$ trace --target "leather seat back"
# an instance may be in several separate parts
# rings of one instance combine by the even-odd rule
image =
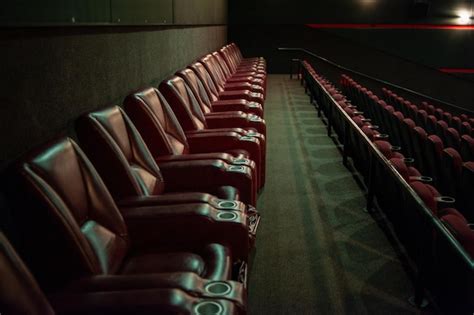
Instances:
[[[175,73],[179,76],[184,79],[184,80],[189,87],[193,93],[196,99],[199,103],[204,114],[212,112],[212,104],[208,94],[201,80],[193,70],[189,68],[187,68]]]
[[[213,56],[217,62],[225,77],[225,79],[227,79],[232,76],[232,74],[231,70],[228,66],[221,53],[217,52],[215,52],[211,54],[213,55]]]
[[[229,46],[225,47],[220,50],[227,65],[233,74],[236,70],[238,65],[233,58],[232,53],[230,50]]]
[[[219,92],[209,73],[206,68],[202,63],[198,62],[193,64],[189,67],[189,68],[193,70],[201,80],[202,83],[208,95],[209,99],[213,102],[218,101],[219,99]]]
[[[138,196],[159,195],[164,191],[164,181],[159,169],[143,139],[129,118],[121,108],[116,106],[83,115],[76,122],[76,132],[80,141],[81,145],[103,179],[116,201],[128,197]]]
[[[162,155],[180,155],[189,153],[189,146],[184,132],[179,123],[177,118],[166,100],[156,88],[149,87],[131,94],[127,96],[124,102],[124,107],[127,114],[136,126],[152,154],[155,158]]]
[[[198,102],[191,89],[181,77],[174,76],[160,83],[159,89],[168,102],[175,113],[182,127],[186,131],[201,130],[207,128],[206,119],[202,110]]]
[[[4,235],[0,231],[0,275],[1,279],[0,284],[0,307],[2,314],[29,315],[53,315],[54,311],[32,275]]]
[[[24,161],[21,167],[21,174],[30,190],[34,195],[45,213],[40,214],[49,219],[48,232],[56,235],[57,239],[53,239],[54,244],[43,244],[55,249],[57,253],[56,257],[41,257],[51,261],[50,272],[56,273],[58,269],[64,269],[70,273],[76,275],[107,274],[116,272],[120,267],[129,247],[129,242],[127,229],[123,219],[110,194],[90,162],[78,146],[70,138],[64,138],[47,145],[29,158]]]
[[[219,92],[223,92],[226,79],[225,75],[222,70],[214,56],[210,54],[208,54],[199,61],[205,66],[212,78],[215,84],[218,88]]]

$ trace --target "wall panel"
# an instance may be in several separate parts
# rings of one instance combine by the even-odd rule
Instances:
[[[82,34],[78,34],[81,30],[76,29],[18,30],[2,31],[3,38],[2,43],[7,49],[0,49],[0,59],[2,63],[2,75],[4,83],[0,87],[0,135],[1,133],[0,169],[9,161],[29,149],[61,132],[71,131],[72,124],[75,118],[82,113],[109,105],[121,103],[126,94],[138,88],[151,85],[156,86],[162,79],[188,64],[198,57],[220,47],[226,43],[227,26],[207,26],[182,28],[151,27],[139,29],[111,27],[93,31],[88,29]]]
[[[174,0],[174,18],[175,24],[226,24],[227,20],[227,0]]]
[[[109,22],[110,18],[110,0],[43,0],[39,1],[25,0],[12,0],[3,2],[0,12],[0,24],[40,24],[44,23],[49,24],[59,23],[63,24],[70,23],[100,23]]]
[[[134,1],[126,0],[111,0],[111,7],[112,11],[111,16],[111,22],[115,23],[134,24],[145,24],[149,23],[160,24],[173,24],[173,0],[132,0]]]

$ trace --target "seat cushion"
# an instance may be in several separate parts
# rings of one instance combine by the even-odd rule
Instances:
[[[200,252],[183,251],[171,252],[157,252],[137,254],[129,258],[124,264],[120,273],[125,275],[136,274],[169,273],[167,272],[192,272],[203,278],[211,280],[231,280],[231,275],[232,267],[230,251],[225,247],[219,244],[209,244],[203,248]]]

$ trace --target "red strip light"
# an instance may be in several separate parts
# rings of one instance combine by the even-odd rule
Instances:
[[[474,69],[462,68],[440,68],[439,71],[447,73],[457,73],[470,74],[474,74]]]
[[[306,24],[307,27],[318,29],[410,29],[433,30],[474,30],[474,25],[452,25],[430,24]]]

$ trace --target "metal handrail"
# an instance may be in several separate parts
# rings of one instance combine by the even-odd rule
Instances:
[[[466,251],[459,242],[439,219],[433,215],[432,211],[428,209],[423,201],[413,189],[398,172],[395,168],[373,143],[360,129],[357,125],[341,107],[339,104],[319,81],[314,80],[330,99],[334,106],[351,126],[358,132],[360,136],[366,144],[373,152],[377,158],[383,162],[384,167],[390,170],[390,174],[394,177],[398,179],[404,189],[408,191],[412,196],[422,210],[424,215],[428,217],[435,227],[448,241],[460,254],[464,263],[472,269],[474,269],[474,260]]]
[[[281,47],[277,49],[280,51],[299,51],[318,59],[335,67],[341,70],[346,71],[376,82],[413,94],[417,95],[421,97],[434,102],[443,104],[447,106],[455,109],[461,111],[474,115],[474,111],[472,111],[463,107],[444,101],[435,98],[415,91],[384,80],[380,79],[346,67],[340,65],[328,59],[318,55],[315,53],[303,48],[295,48]]]

